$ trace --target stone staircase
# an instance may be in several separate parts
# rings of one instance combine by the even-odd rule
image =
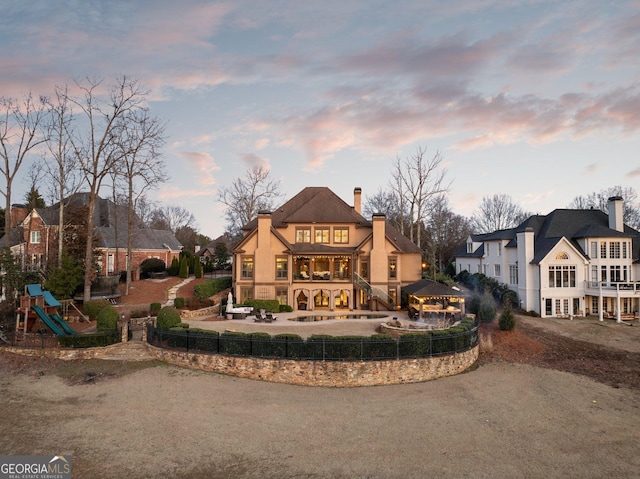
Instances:
[[[156,359],[150,352],[147,346],[147,344],[140,341],[132,341],[124,343],[118,343],[104,348],[99,355],[96,355],[96,359],[108,360],[131,361],[148,361]]]

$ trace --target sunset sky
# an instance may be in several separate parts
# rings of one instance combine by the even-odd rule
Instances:
[[[28,2],[0,0],[0,96],[19,97],[29,91],[50,95],[54,87],[85,77],[104,77],[107,82],[123,74],[139,79],[151,92],[150,111],[167,123],[167,145],[163,153],[171,180],[150,196],[164,203],[183,206],[194,214],[201,232],[215,238],[224,231],[223,208],[216,200],[218,190],[254,165],[268,165],[273,178],[281,180],[285,199],[307,186],[328,186],[351,205],[353,188],[359,185],[365,198],[387,184],[393,159],[409,157],[420,146],[442,154],[451,186],[450,203],[455,213],[470,216],[483,197],[506,192],[525,210],[542,214],[568,205],[574,197],[618,185],[640,189],[640,1],[477,0],[473,1],[397,0],[352,0],[308,2],[286,0],[217,2],[192,0],[86,1],[36,0]],[[13,202],[21,202],[27,183],[17,182]]]

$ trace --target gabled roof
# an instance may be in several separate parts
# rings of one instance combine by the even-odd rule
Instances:
[[[97,197],[94,215],[95,233],[98,238],[98,248],[120,248],[125,249],[127,245],[127,206],[117,205],[110,200]],[[171,231],[154,229],[144,227],[141,221],[136,214],[134,221],[132,240],[134,249],[166,250],[180,250],[182,245]],[[37,213],[46,225],[53,226],[59,223],[60,202],[49,207],[36,209]],[[76,193],[65,199],[65,211],[69,211],[73,207],[85,207],[89,201],[89,193]],[[12,245],[23,242],[22,231],[17,227],[10,230]]]
[[[429,297],[439,296],[440,297],[462,297],[466,295],[458,289],[455,289],[445,284],[427,279],[423,279],[401,288],[409,294],[414,296]]]
[[[533,215],[514,228],[481,235],[471,235],[474,242],[481,242],[499,239],[509,239],[508,247],[517,247],[517,234],[525,231],[526,228],[531,228],[535,235],[535,249],[532,263],[536,264],[543,260],[562,238],[566,238],[579,253],[588,258],[587,252],[583,251],[578,240],[585,238],[632,238],[632,253],[634,258],[640,258],[640,233],[626,225],[623,233],[610,228],[608,215],[600,210],[594,209],[581,210],[575,209],[557,209],[546,215]],[[459,247],[454,256],[459,257],[480,257],[484,252],[482,246],[472,253],[466,253],[466,244]]]
[[[367,226],[372,225],[368,221],[327,187],[306,187],[292,198],[271,213],[272,225],[277,228],[292,223],[304,223],[333,224],[340,223]],[[251,230],[257,227],[257,217],[244,226],[243,230]]]

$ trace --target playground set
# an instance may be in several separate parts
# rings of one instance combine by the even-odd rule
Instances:
[[[23,336],[27,333],[32,332],[42,332],[48,330],[59,336],[74,335],[78,334],[68,324],[66,320],[61,316],[61,310],[67,309],[69,305],[75,308],[72,302],[65,302],[64,306],[48,291],[42,289],[40,284],[30,284],[25,286],[25,293],[20,299],[20,307],[16,313],[16,333]],[[83,315],[78,311],[82,317]]]

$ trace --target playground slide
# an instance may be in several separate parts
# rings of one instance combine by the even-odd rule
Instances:
[[[58,336],[64,336],[65,332],[48,316],[42,308],[36,305],[31,306],[31,307],[45,324]]]
[[[77,333],[76,331],[71,328],[70,327],[66,321],[56,313],[50,315],[51,318],[60,326],[61,326],[65,333],[71,335],[76,335]]]

